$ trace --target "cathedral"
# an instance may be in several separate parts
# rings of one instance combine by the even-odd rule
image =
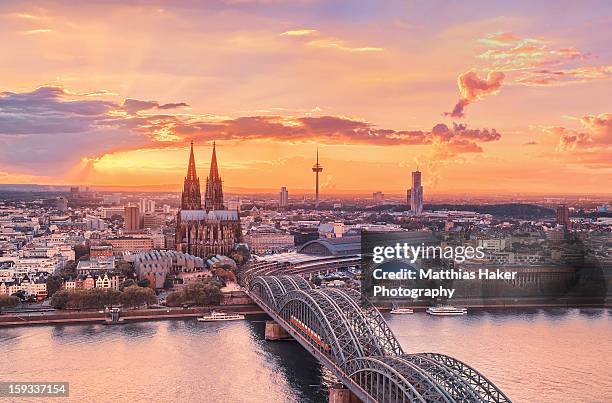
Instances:
[[[213,142],[213,149],[209,175],[207,179],[204,197],[204,208],[202,208],[202,200],[199,179],[197,175],[192,141],[187,174],[184,180],[184,185],[181,197],[181,207],[177,215],[176,224],[176,250],[204,258],[213,255],[227,255],[241,239],[241,231],[239,215],[237,210],[226,210],[223,200],[222,181],[218,170],[215,145]]]

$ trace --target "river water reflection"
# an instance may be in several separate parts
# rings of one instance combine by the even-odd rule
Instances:
[[[70,381],[70,401],[116,402],[120,401],[277,402],[327,402],[326,386],[334,379],[295,342],[267,342],[263,340],[263,317],[241,322],[203,323],[193,319],[134,323],[121,326],[87,325],[44,326],[0,329],[0,351],[3,355],[0,376],[1,381]],[[423,313],[388,316],[389,324],[407,352],[438,352],[451,355],[470,364],[485,374],[516,402],[612,402],[612,314],[610,310],[547,309],[494,312],[474,312],[462,317],[433,317]]]

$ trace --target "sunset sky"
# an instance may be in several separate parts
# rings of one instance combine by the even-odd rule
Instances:
[[[612,2],[526,2],[236,0],[202,1],[142,1],[125,6],[122,1],[54,2],[2,1],[0,5],[0,183],[119,185],[176,185],[177,190],[186,172],[189,141],[194,140],[200,178],[205,180],[213,141],[217,141],[220,172],[226,188],[276,189],[312,189],[312,166],[318,146],[323,168],[322,180],[324,192],[361,191],[404,192],[410,185],[410,171],[419,165],[427,192],[574,193],[612,193]]]

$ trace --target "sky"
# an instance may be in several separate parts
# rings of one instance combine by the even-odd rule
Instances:
[[[296,192],[314,188],[313,165],[317,148],[324,169],[320,180],[324,193],[381,191],[400,194],[410,187],[410,171],[421,169],[426,193],[565,194],[612,194],[612,29],[611,2],[519,1],[331,1],[287,0],[135,1],[127,5],[120,1],[38,2],[10,1],[0,2],[0,183],[17,183],[180,187],[186,173],[190,141],[194,141],[199,177],[205,179],[214,140],[225,189],[277,190],[283,185]]]

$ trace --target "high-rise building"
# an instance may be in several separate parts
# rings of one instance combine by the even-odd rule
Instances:
[[[288,205],[288,191],[286,187],[281,187],[279,194],[279,207],[287,207]]]
[[[139,205],[141,213],[145,214],[146,213],[151,213],[155,212],[155,202],[154,200],[146,199],[146,198],[140,200]]]
[[[379,204],[383,203],[384,201],[384,193],[379,191],[373,193],[373,199],[374,203]]]
[[[316,185],[315,186],[315,202],[317,206],[319,203],[319,173],[323,171],[323,168],[319,163],[318,148],[317,150],[316,159],[316,163],[313,165],[312,170],[315,174],[316,179],[315,180]]]
[[[410,202],[411,210],[413,214],[418,215],[422,213],[423,209],[423,188],[421,184],[421,173],[418,169],[412,173],[412,187],[410,191]]]
[[[559,205],[556,210],[556,221],[558,225],[562,225],[566,227],[568,229],[570,225],[570,221],[569,216],[570,216],[569,209],[566,205]]]
[[[210,170],[206,185],[204,209],[201,208],[200,184],[196,173],[193,146],[192,142],[188,167],[188,173],[185,179],[181,208],[176,217],[175,246],[176,250],[203,258],[218,254],[227,255],[241,239],[240,217],[237,210],[226,210],[223,202],[222,183],[217,164],[216,147],[213,142],[213,149]]]
[[[124,230],[127,232],[131,232],[138,231],[140,228],[141,230],[140,221],[141,223],[140,216],[139,206],[133,206],[127,205],[129,206],[125,206],[124,213]]]

